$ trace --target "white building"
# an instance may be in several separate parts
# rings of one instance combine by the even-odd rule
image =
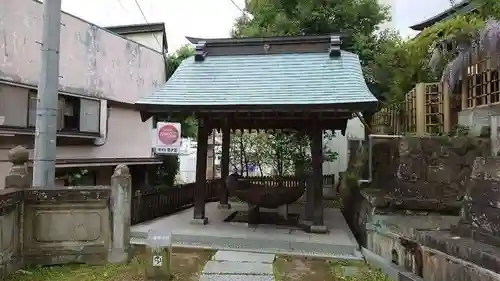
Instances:
[[[323,175],[335,174],[335,180],[337,181],[339,178],[339,172],[343,172],[346,171],[349,157],[348,144],[348,140],[364,140],[364,126],[362,122],[357,118],[353,118],[348,121],[345,136],[341,135],[341,131],[336,131],[335,137],[330,140],[325,140],[325,146],[333,152],[337,152],[337,157],[336,161],[332,162],[323,162]]]

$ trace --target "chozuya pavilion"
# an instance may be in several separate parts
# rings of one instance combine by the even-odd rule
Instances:
[[[196,53],[194,57],[185,60],[162,88],[137,102],[143,121],[156,116],[160,118],[182,118],[195,115],[199,123],[198,134],[195,198],[193,223],[208,224],[205,209],[205,194],[208,136],[213,129],[222,130],[223,138],[221,174],[224,180],[220,192],[219,208],[232,208],[228,203],[228,195],[230,191],[249,203],[249,217],[257,218],[259,207],[268,208],[290,203],[302,195],[290,189],[290,196],[281,188],[264,188],[243,183],[242,179],[229,177],[229,147],[231,130],[238,129],[254,130],[265,129],[296,130],[311,137],[312,174],[304,187],[306,194],[306,210],[300,225],[307,231],[321,233],[327,232],[324,221],[322,178],[323,130],[342,130],[344,135],[347,123],[354,112],[370,112],[374,110],[378,102],[366,85],[358,56],[342,49],[341,36],[335,35],[320,36],[305,36],[231,39],[211,39],[187,38],[195,45]]]

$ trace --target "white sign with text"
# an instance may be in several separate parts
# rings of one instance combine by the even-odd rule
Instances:
[[[157,122],[157,134],[156,139],[157,137],[155,148],[155,153],[161,155],[174,155],[179,154],[181,147],[181,123],[161,122]]]

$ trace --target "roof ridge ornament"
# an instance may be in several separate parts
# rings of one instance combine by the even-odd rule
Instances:
[[[263,45],[264,50],[266,53],[266,55],[269,51],[271,47],[270,45],[266,43],[266,44]]]
[[[341,55],[341,43],[342,43],[341,39],[339,35],[332,35],[330,38],[329,58],[340,57]]]
[[[200,41],[196,44],[195,49],[195,54],[194,58],[195,62],[200,62],[204,61],[206,56],[207,56],[206,47],[206,41]]]

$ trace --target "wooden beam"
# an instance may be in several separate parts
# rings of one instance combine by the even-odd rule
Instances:
[[[307,130],[311,127],[312,119],[306,120],[275,120],[241,119],[237,119],[233,120],[229,123],[229,127],[232,129],[259,130],[260,129],[274,129]],[[338,119],[316,121],[318,125],[326,129],[339,130],[345,131],[346,126],[348,118]],[[213,124],[214,128],[222,128],[226,125],[222,121],[218,120],[213,120]]]

